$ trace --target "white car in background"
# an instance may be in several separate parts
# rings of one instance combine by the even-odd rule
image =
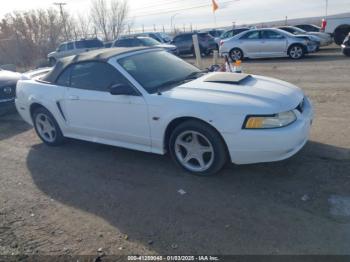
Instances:
[[[222,40],[220,43],[220,47],[219,51],[222,56],[229,55],[232,60],[241,60],[244,58],[261,58],[284,57],[289,57],[293,59],[301,59],[305,54],[315,52],[318,50],[319,46],[318,38],[307,35],[295,35],[279,29],[273,28],[267,28],[265,29],[255,29],[243,32],[231,38]]]
[[[187,171],[200,175],[211,175],[217,173],[227,161],[239,164],[245,164],[283,160],[297,153],[307,142],[313,115],[310,101],[298,87],[283,81],[261,76],[230,73],[205,73],[177,57],[161,49],[155,48],[120,48],[114,49],[98,50],[72,57],[65,58],[58,62],[54,69],[40,79],[24,80],[18,81],[16,104],[17,110],[25,121],[34,126],[37,133],[44,143],[53,146],[61,144],[65,137],[73,138],[160,154],[168,152],[177,163]]]
[[[77,55],[81,53],[101,48],[104,48],[104,43],[98,39],[80,39],[82,40],[71,41],[60,44],[58,48],[53,52],[49,53],[47,57],[50,65],[53,66],[60,59],[68,56]]]

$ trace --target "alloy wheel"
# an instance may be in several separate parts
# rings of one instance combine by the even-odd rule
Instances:
[[[299,46],[293,46],[290,51],[290,56],[294,59],[298,59],[302,57],[303,53],[303,49]]]
[[[47,142],[52,143],[55,141],[57,135],[57,131],[52,121],[46,114],[40,113],[36,115],[35,122],[37,130],[41,137],[41,138]]]
[[[202,134],[198,132],[194,131],[184,131],[176,138],[175,145],[175,154],[179,162],[187,169],[194,172],[200,172],[205,171],[210,168],[214,161],[214,149],[210,141]]]

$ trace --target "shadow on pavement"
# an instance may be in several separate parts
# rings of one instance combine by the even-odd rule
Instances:
[[[265,254],[278,253],[331,254],[348,252],[350,240],[349,233],[329,215],[327,201],[329,194],[345,194],[349,192],[349,176],[346,172],[350,169],[350,150],[329,145],[311,142],[296,156],[288,160],[275,163],[240,166],[228,165],[219,176],[206,178],[193,176],[183,172],[166,156],[161,156],[79,141],[72,141],[59,148],[52,148],[39,144],[32,147],[27,158],[27,166],[37,187],[50,197],[62,203],[101,217],[124,233],[129,235],[130,239],[146,245],[151,238],[154,242],[151,248],[163,254],[209,253],[214,254]],[[186,194],[182,195],[176,192],[180,189],[186,190]],[[309,197],[308,201],[300,200],[305,194]],[[172,243],[179,245],[177,250],[171,248]]]
[[[0,141],[17,135],[26,131],[32,128],[32,127],[22,120],[14,108],[9,108],[11,109],[1,111],[0,118]]]

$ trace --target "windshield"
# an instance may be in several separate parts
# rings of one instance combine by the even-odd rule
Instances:
[[[190,76],[201,72],[199,69],[179,58],[165,51],[151,51],[151,52],[136,54],[118,60],[118,63],[149,93],[155,93],[160,90],[169,88],[177,84],[182,82]]]
[[[307,32],[299,28],[295,27],[289,27],[290,32],[294,34],[303,34]]]
[[[76,41],[76,48],[98,48],[103,47],[103,43],[100,41],[96,39],[97,40],[84,40]]]
[[[145,37],[143,38],[138,38],[143,45],[146,46],[154,46],[162,44],[156,40],[152,38]]]
[[[172,39],[170,36],[165,33],[161,33],[163,32],[159,33],[159,34],[163,40],[164,39],[166,41],[171,41]]]

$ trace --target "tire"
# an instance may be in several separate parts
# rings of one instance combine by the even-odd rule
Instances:
[[[169,149],[171,157],[176,163],[186,171],[198,176],[209,176],[217,174],[223,167],[227,161],[227,152],[225,143],[218,132],[212,127],[202,122],[194,120],[190,120],[182,123],[175,128],[170,137],[169,142]]]
[[[350,49],[344,49],[343,52],[344,55],[348,57],[350,57]]]
[[[291,46],[290,46],[288,50],[288,56],[293,59],[296,60],[303,58],[305,54],[305,51],[303,46],[298,44],[296,44]]]
[[[346,37],[350,31],[350,27],[344,27],[346,28],[342,27],[344,28],[339,28],[335,30],[334,35],[334,41],[337,45],[341,45]]]
[[[229,57],[230,57],[232,61],[243,60],[244,56],[242,50],[238,48],[233,48],[229,53]]]
[[[60,128],[52,114],[46,109],[42,107],[40,107],[33,112],[32,117],[35,130],[37,134],[44,143],[50,146],[56,146],[61,145],[64,141],[64,137]]]
[[[49,57],[49,62],[50,66],[54,66],[56,63],[57,62],[55,58],[51,57],[50,59]]]

